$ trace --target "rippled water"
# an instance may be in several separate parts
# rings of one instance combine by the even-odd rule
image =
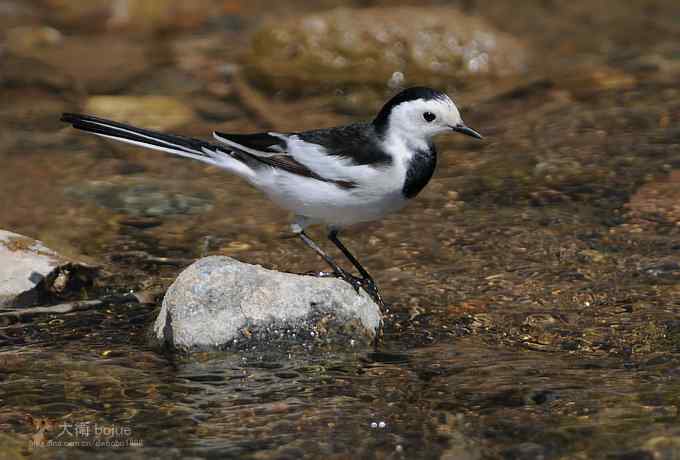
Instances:
[[[468,124],[487,136],[483,144],[453,137],[437,140],[442,155],[435,179],[405,211],[347,234],[347,243],[376,277],[390,306],[384,342],[378,350],[329,351],[312,347],[305,353],[171,355],[150,347],[146,335],[159,306],[122,305],[69,314],[0,319],[0,457],[27,454],[29,443],[47,422],[47,440],[80,439],[93,440],[93,429],[119,429],[117,439],[140,442],[145,448],[36,448],[34,457],[291,458],[512,458],[676,458],[680,453],[678,433],[680,312],[678,193],[680,98],[680,12],[675,2],[529,2],[481,1],[455,3],[526,42],[535,59],[531,72],[497,86],[493,78],[467,92],[454,92]],[[61,127],[58,113],[83,109],[94,95],[163,95],[191,108],[191,116],[170,130],[207,137],[212,130],[305,129],[367,116],[390,90],[359,85],[326,94],[276,94],[230,75],[248,48],[246,37],[264,16],[307,14],[309,2],[294,2],[287,9],[256,2],[205,2],[182,16],[150,16],[166,23],[155,36],[130,26],[106,37],[104,20],[82,6],[71,20],[51,2],[3,2],[7,71],[0,83],[6,102],[0,109],[0,227],[41,239],[60,252],[101,264],[107,272],[89,296],[132,290],[163,291],[184,265],[206,254],[222,254],[282,270],[302,272],[325,267],[295,239],[287,238],[286,216],[240,180],[195,163],[100,140]],[[111,63],[119,46],[128,54],[129,68],[72,81],[59,73],[39,73],[45,62],[59,70],[54,54],[98,52],[108,39]],[[43,53],[51,32],[25,30],[28,24],[53,27],[66,37],[59,48]],[[144,42],[152,52],[152,64],[135,61],[134,44]],[[149,105],[144,125],[168,122]],[[201,8],[218,4],[217,17],[201,21]],[[15,37],[31,49],[30,59]],[[313,9],[335,6],[327,1]]]
[[[587,359],[568,358],[554,359],[540,352],[490,348],[482,340],[466,338],[455,342],[404,350],[299,356],[257,356],[206,355],[178,361],[136,348],[123,351],[120,345],[104,358],[98,352],[74,351],[21,351],[5,362],[12,369],[21,369],[21,375],[3,382],[3,397],[42,416],[91,424],[126,426],[148,446],[145,452],[129,451],[128,456],[150,455],[179,456],[172,448],[182,448],[182,455],[241,457],[265,450],[274,458],[337,455],[353,451],[362,456],[397,458],[435,458],[448,454],[451,458],[508,457],[555,457],[577,453],[597,456],[599,448],[614,452],[640,447],[637,440],[666,431],[677,417],[677,360],[662,360],[639,366],[609,358]],[[3,419],[16,423],[21,417],[3,407]],[[85,344],[108,348],[108,344],[93,344],[85,338]],[[69,457],[80,455],[68,449]]]

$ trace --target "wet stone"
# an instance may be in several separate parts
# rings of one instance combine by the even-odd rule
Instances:
[[[441,8],[420,6],[358,9],[341,8],[322,13],[296,17],[286,21],[279,20],[264,25],[254,36],[246,70],[261,83],[265,83],[277,89],[298,89],[307,85],[372,84],[382,88],[405,86],[415,82],[439,82],[444,85],[466,85],[484,78],[500,78],[522,74],[528,67],[528,51],[516,38],[497,30],[479,17],[469,16],[453,8]]]
[[[3,136],[4,140],[9,140],[13,137],[15,142],[22,141],[27,143],[37,138],[35,131],[38,127],[53,131],[55,127],[55,114],[72,109],[72,108],[63,98],[44,88],[37,88],[20,88],[3,90],[4,103],[0,108],[0,123],[6,127],[14,124],[18,128],[13,134]],[[31,104],[25,104],[27,100],[31,100]],[[52,145],[58,141],[53,138]],[[16,123],[16,120],[21,120],[21,123]]]
[[[671,170],[667,177],[652,181],[640,187],[627,204],[626,208],[630,210],[627,214],[628,219],[633,222],[642,221],[648,221],[657,222],[662,221],[674,225],[680,225],[680,170]]]
[[[61,32],[55,28],[44,26],[34,27],[36,26],[23,26],[13,28],[7,31],[7,39],[6,46],[9,51],[18,54],[22,54],[22,52],[26,52],[30,53],[31,50],[43,47],[55,46],[60,44],[63,38]]]
[[[583,173],[583,166],[576,160],[552,156],[536,164],[533,171],[536,178],[542,180],[551,185],[558,185],[581,177]]]
[[[26,305],[34,303],[38,300],[38,286],[45,277],[59,266],[64,260],[58,254],[46,247],[43,243],[21,235],[6,231],[0,229],[0,305]]]
[[[48,248],[41,242],[28,237],[0,229],[0,306],[12,306],[19,307],[33,305],[43,301],[67,295],[71,291],[77,291],[83,287],[91,285],[96,273],[96,268],[72,262]]]
[[[157,217],[169,215],[197,214],[211,211],[213,205],[214,198],[210,192],[197,192],[191,195],[172,190],[170,185],[163,182],[155,183],[147,179],[142,182],[124,179],[113,182],[105,181],[93,181],[66,189],[66,194],[74,198],[93,201],[100,206],[135,217]]]
[[[524,324],[529,326],[538,328],[552,326],[559,323],[559,319],[553,315],[549,313],[537,313],[535,314],[528,315],[524,322]]]
[[[529,193],[531,204],[535,206],[543,206],[570,201],[570,197],[558,191],[549,189],[544,189]]]
[[[160,343],[181,350],[232,349],[243,350],[319,346],[349,348],[362,344],[367,345],[373,340],[381,322],[380,308],[362,291],[358,294],[348,283],[335,278],[323,278],[272,271],[259,266],[242,263],[229,257],[214,256],[201,259],[183,271],[166,293],[161,311],[153,327],[153,335]]]
[[[33,87],[31,86],[43,87],[52,90],[58,90],[66,92],[75,88],[71,77],[61,70],[49,64],[33,58],[17,56],[9,54],[3,57],[3,70],[0,74],[0,85],[7,88],[14,87]]]
[[[91,0],[85,2],[78,0],[49,0],[45,2],[50,7],[55,18],[61,25],[90,30],[123,29],[135,32],[145,32],[149,33],[160,30],[191,28],[197,27],[213,14],[216,6],[215,0],[197,0],[190,2],[179,2],[172,0],[147,0],[141,1]]]
[[[140,126],[154,130],[168,130],[186,124],[194,118],[193,110],[188,106],[175,98],[162,96],[92,96],[85,102],[84,112],[116,120],[121,120],[128,124]]]
[[[657,459],[674,459],[680,457],[680,436],[658,436],[647,441],[643,446],[646,451],[650,453],[652,458]]]
[[[22,0],[0,0],[0,26],[4,31],[15,25],[23,24],[32,20],[37,14],[37,7]]]
[[[17,45],[10,50],[14,56],[34,60],[54,68],[59,75],[64,74],[83,85],[89,93],[107,93],[119,91],[149,70],[153,62],[147,52],[146,45],[141,42],[103,36],[92,37],[74,36],[65,36],[57,38],[57,31],[48,32],[37,29],[33,33],[38,36],[29,40],[17,40]],[[102,50],[106,50],[106,59],[102,59]]]
[[[680,263],[673,261],[668,261],[644,267],[640,269],[640,274],[654,278],[663,278],[671,280],[680,280]]]

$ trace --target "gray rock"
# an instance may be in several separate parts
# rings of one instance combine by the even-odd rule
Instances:
[[[42,242],[8,231],[0,230],[0,305],[27,305],[35,302],[38,297],[37,289],[40,282],[62,264],[66,262],[61,256],[44,246]]]
[[[198,260],[182,272],[166,293],[161,311],[153,328],[154,335],[160,342],[179,349],[219,349],[226,348],[249,349],[276,344],[310,342],[318,344],[344,345],[371,342],[381,323],[380,309],[365,292],[357,294],[349,284],[336,278],[323,278],[272,271],[259,266],[242,263],[229,257],[213,256]]]

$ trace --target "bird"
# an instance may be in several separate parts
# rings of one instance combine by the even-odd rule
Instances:
[[[421,86],[401,90],[388,100],[373,119],[334,127],[295,132],[261,132],[250,134],[232,134],[213,132],[213,142],[149,130],[85,114],[64,113],[60,119],[74,128],[103,137],[196,160],[221,168],[242,178],[261,191],[277,205],[294,214],[290,229],[331,267],[333,273],[316,273],[320,276],[336,276],[351,284],[356,290],[363,289],[382,306],[382,296],[373,278],[339,238],[339,232],[354,224],[378,220],[400,209],[419,194],[434,175],[438,155],[432,138],[442,133],[453,132],[481,139],[481,135],[463,122],[459,109],[450,97],[441,91]],[[344,269],[306,233],[309,225],[326,225],[328,238],[358,271],[359,277]]]

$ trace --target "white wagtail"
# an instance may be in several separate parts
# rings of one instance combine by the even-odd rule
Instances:
[[[413,87],[400,92],[386,103],[372,122],[356,123],[337,127],[292,133],[227,134],[218,132],[212,133],[217,143],[151,131],[87,115],[64,113],[61,119],[76,128],[104,137],[201,161],[237,174],[262,191],[277,204],[295,214],[292,230],[331,266],[334,273],[357,288],[361,287],[382,304],[382,300],[373,279],[338,238],[339,230],[352,224],[375,220],[400,209],[423,189],[434,173],[437,155],[432,140],[436,134],[453,131],[480,139],[481,135],[465,125],[455,104],[445,93],[423,87]],[[342,268],[305,233],[305,228],[312,224],[326,224],[329,230],[328,237],[357,269],[362,278],[355,277]]]

